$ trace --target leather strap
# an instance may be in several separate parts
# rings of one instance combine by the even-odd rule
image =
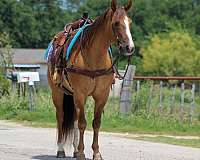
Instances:
[[[68,67],[64,69],[65,72],[69,72],[83,75],[88,77],[93,78],[99,77],[105,75],[113,74],[114,72],[113,68],[98,70],[92,71],[79,68],[72,67]]]

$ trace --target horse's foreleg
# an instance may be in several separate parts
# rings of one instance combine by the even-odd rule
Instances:
[[[94,119],[92,124],[94,133],[93,138],[92,148],[94,153],[93,155],[93,159],[96,160],[102,160],[101,153],[100,155],[98,141],[99,130],[101,123],[101,118],[102,110],[100,109],[99,110],[95,110],[97,111],[94,116]],[[100,108],[102,107],[98,107]],[[102,108],[103,110],[103,107]]]
[[[92,126],[93,126],[94,135],[93,136],[93,141],[92,148],[94,152],[93,156],[93,160],[103,160],[101,155],[99,151],[99,147],[98,140],[99,131],[101,123],[101,116],[105,105],[107,101],[109,92],[103,96],[102,97],[102,93],[101,96],[99,96],[93,97],[95,101],[94,117]]]
[[[86,98],[87,97],[81,96],[77,96],[79,97],[74,96],[74,99],[76,110],[77,115],[78,119],[79,136],[78,153],[76,153],[77,159],[80,160],[85,160],[84,147],[84,134],[86,127],[87,123],[86,122],[84,110],[84,106]]]
[[[73,141],[74,153],[74,157],[77,157],[78,151],[79,137],[79,131],[78,124],[78,120],[74,122],[74,137]]]

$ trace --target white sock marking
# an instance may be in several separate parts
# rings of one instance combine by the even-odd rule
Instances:
[[[63,149],[64,145],[64,143],[62,142],[63,143],[59,143],[58,146],[58,151],[64,151],[64,147]]]

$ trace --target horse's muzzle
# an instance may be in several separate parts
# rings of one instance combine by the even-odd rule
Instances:
[[[120,46],[119,49],[121,53],[125,56],[131,56],[135,51],[135,47],[133,46],[126,45],[124,46]]]

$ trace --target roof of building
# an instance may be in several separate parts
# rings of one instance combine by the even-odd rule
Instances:
[[[12,50],[14,54],[13,56],[13,60],[12,58],[14,64],[39,64],[46,63],[46,60],[44,58],[44,54],[45,50],[43,49],[14,49]]]
[[[16,69],[39,69],[40,67],[40,65],[38,64],[15,64],[12,66]]]

